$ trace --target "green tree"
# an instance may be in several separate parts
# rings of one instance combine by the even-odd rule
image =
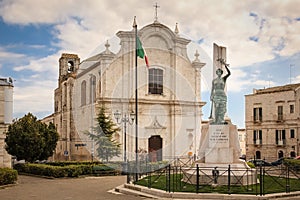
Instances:
[[[96,143],[97,147],[97,151],[99,158],[103,161],[108,161],[115,156],[119,156],[121,154],[120,145],[117,141],[113,140],[113,135],[119,131],[121,131],[120,130],[112,120],[110,117],[105,115],[105,108],[106,107],[102,106],[99,113],[97,117],[97,126],[93,128],[93,133],[87,131],[86,134]]]
[[[51,156],[56,147],[57,142],[59,137],[54,125],[51,123],[47,125],[39,120],[32,114],[28,112],[28,114],[9,125],[5,140],[6,144],[5,148],[9,154],[17,157],[17,160],[24,160],[28,162],[33,162],[37,160],[44,160]]]

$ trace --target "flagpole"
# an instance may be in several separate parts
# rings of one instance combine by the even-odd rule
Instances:
[[[136,156],[135,171],[135,181],[138,181],[138,79],[137,62],[137,29],[136,16],[134,16],[133,29],[134,27],[135,35],[135,54],[134,52],[135,58],[135,122],[136,126],[135,135],[135,152]]]

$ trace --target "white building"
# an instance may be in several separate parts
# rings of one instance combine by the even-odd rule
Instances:
[[[202,107],[205,103],[201,101],[201,68],[206,64],[199,61],[199,55],[196,51],[194,60],[190,61],[187,54],[187,46],[191,41],[179,35],[177,25],[175,31],[156,21],[138,30],[138,35],[148,56],[150,67],[146,68],[144,60],[138,58],[138,147],[141,151],[146,152],[153,156],[154,160],[164,160],[173,158],[177,156],[197,154],[200,138]],[[113,113],[118,110],[128,115],[131,111],[135,111],[135,32],[134,29],[128,31],[120,31],[116,33],[120,41],[120,47],[117,53],[110,52],[110,43],[105,44],[106,50],[81,62],[78,56],[74,54],[62,54],[59,63],[59,76],[58,87],[55,91],[55,111],[53,115],[53,121],[60,135],[60,139],[53,159],[70,160],[84,160],[91,159],[91,154],[95,148],[92,141],[83,133],[91,130],[92,126],[96,125],[95,119],[98,113],[100,106],[105,105],[108,114],[114,120]],[[135,125],[127,124],[126,135],[126,146],[128,159],[132,161],[135,157]],[[113,137],[122,144],[121,149],[124,150],[124,125],[122,130]]]

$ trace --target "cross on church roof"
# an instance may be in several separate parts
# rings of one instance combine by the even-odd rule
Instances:
[[[157,3],[152,7],[155,7],[155,21],[153,22],[158,22],[158,12],[157,11],[160,6],[159,7]]]

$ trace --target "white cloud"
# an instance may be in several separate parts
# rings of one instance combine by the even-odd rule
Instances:
[[[204,40],[200,45],[208,55],[212,57],[212,47],[214,43],[227,47],[227,60],[234,72],[228,82],[228,89],[238,92],[250,85],[262,87],[275,84],[270,80],[259,80],[254,76],[248,77],[241,67],[273,59],[275,55],[290,56],[298,52],[300,44],[300,22],[293,20],[299,16],[299,0],[283,0],[263,1],[258,0],[248,1],[225,0],[221,1],[217,0],[205,1],[194,0],[184,1],[158,0],[158,17],[159,21],[174,30],[175,25],[178,21],[180,34],[187,35],[195,41]],[[121,30],[132,30],[133,16],[137,16],[139,28],[154,21],[154,2],[150,1],[129,0],[125,2],[120,0],[104,0],[100,1],[88,0],[83,2],[68,0],[63,1],[59,0],[5,0],[0,2],[0,15],[5,22],[22,25],[52,24],[54,28],[52,33],[58,43],[52,44],[60,49],[56,54],[37,59],[31,59],[28,64],[22,64],[14,68],[18,72],[26,70],[36,72],[35,77],[25,77],[37,85],[44,80],[53,81],[52,89],[49,85],[45,88],[32,85],[24,87],[20,84],[15,93],[20,92],[17,103],[21,103],[23,99],[30,104],[25,92],[29,92],[35,89],[42,92],[48,98],[44,91],[48,91],[51,96],[56,85],[53,80],[57,80],[58,68],[58,60],[62,52],[78,54],[81,60],[87,58],[91,51]],[[211,80],[209,75],[211,67],[211,61],[205,56],[204,62],[208,62],[203,71],[203,77],[207,79],[202,85],[208,90]],[[22,54],[5,51],[0,49],[0,61],[7,58],[25,58]],[[38,100],[38,96],[33,96],[34,99]],[[38,77],[40,82],[35,82]],[[200,59],[204,58],[200,53]],[[255,17],[249,14],[254,13]]]
[[[57,84],[57,76],[50,73],[38,72],[28,76],[19,77],[14,83],[14,113],[19,115],[21,112],[21,115],[25,114],[29,112],[36,113],[44,112],[45,113],[52,113],[54,104],[53,100],[53,96],[54,90]],[[56,66],[54,67],[58,70]],[[42,117],[44,116],[39,116]]]
[[[58,60],[60,56],[58,53],[56,54],[47,56],[39,59],[33,58],[30,60],[29,64],[14,67],[14,70],[18,72],[24,70],[29,70],[35,72],[48,72],[48,74],[44,74],[46,75],[44,76],[55,75],[57,76],[58,68]],[[49,73],[50,72],[50,75]]]
[[[239,69],[230,69],[231,71],[231,76],[228,78],[227,83],[227,88],[230,88],[230,91],[233,92],[238,92],[245,88],[247,86],[248,86],[251,81],[251,79],[245,77],[249,77],[248,76],[245,72]]]
[[[14,111],[15,115],[22,115],[28,113],[28,112],[39,113],[43,112],[43,114],[53,112],[53,99],[54,89],[57,87],[58,69],[59,71],[58,60],[60,56],[58,53],[44,58],[39,59],[31,60],[28,65],[24,65],[13,68],[19,73],[18,77],[15,77],[16,79],[14,90]],[[20,73],[27,70],[26,77]],[[38,117],[43,117],[42,115]]]
[[[24,58],[26,56],[23,54],[21,54],[7,51],[5,48],[0,47],[0,61],[4,61],[18,59]]]
[[[297,78],[292,79],[292,83],[300,83],[300,75],[296,77]]]
[[[159,21],[173,28],[176,22],[179,22],[180,31],[196,39],[203,38],[208,47],[214,42],[228,47],[228,58],[233,66],[239,66],[248,65],[274,58],[274,48],[281,44],[285,45],[283,49],[276,52],[282,55],[290,55],[298,51],[297,47],[300,45],[299,33],[300,23],[292,20],[298,16],[298,12],[295,8],[298,1],[292,0],[283,2],[278,0],[266,2],[256,1],[238,2],[234,0],[221,1],[203,1],[191,0],[187,2],[183,1],[172,2],[172,6],[170,6],[171,1],[159,1],[158,17]],[[126,30],[130,30],[133,16],[136,15],[140,27],[153,21],[154,15],[153,1],[142,2],[135,0],[126,1],[125,5],[122,0],[104,1],[97,1],[89,0],[82,3],[71,1],[65,1],[55,0],[51,1],[45,0],[38,1],[32,0],[24,1],[18,0],[14,0],[7,3],[9,1],[3,1],[1,10],[1,14],[6,22],[22,24],[32,24],[49,23],[56,24],[56,37],[61,41],[57,45],[65,50],[80,53],[80,57],[85,57],[87,52],[94,48],[121,29]],[[252,12],[256,13],[259,19],[266,20],[264,27],[260,31],[260,24],[254,18],[249,15]],[[249,38],[255,35],[259,37],[258,42],[250,41]],[[34,12],[27,11],[34,9]]]
[[[17,81],[14,88],[14,112],[19,113],[37,112],[44,111],[53,111],[53,82],[51,83],[44,84],[38,85],[40,84],[34,84],[26,86],[22,86],[18,84],[18,81]]]
[[[4,21],[11,23],[26,25],[28,24],[49,23],[54,23],[61,22],[68,17],[72,13],[71,11],[77,7],[75,3],[71,1],[67,0],[66,1],[54,0],[50,1],[46,0],[38,0],[40,1],[32,0],[28,0],[24,1],[20,0],[3,0],[0,5],[0,11]],[[76,10],[73,10],[74,15]]]

